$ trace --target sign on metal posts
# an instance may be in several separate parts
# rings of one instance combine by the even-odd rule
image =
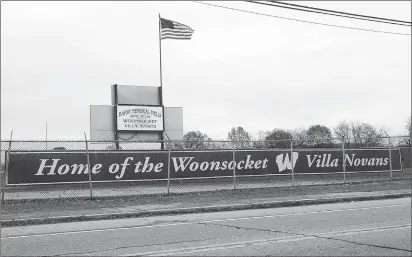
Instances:
[[[163,107],[159,106],[154,106],[122,105],[117,105],[116,116],[117,114],[117,129],[120,131],[164,131],[163,117],[164,113],[163,111]]]
[[[151,144],[152,149],[163,149],[164,139],[164,133],[168,134],[169,139],[178,140],[183,140],[183,107],[165,107],[162,103],[162,90],[160,87],[144,86],[128,86],[113,84],[111,88],[112,101],[111,105],[90,105],[90,144],[100,144],[99,141],[114,141],[117,150],[121,149],[120,144],[124,142],[132,142],[145,143],[142,141],[159,141],[159,144]]]

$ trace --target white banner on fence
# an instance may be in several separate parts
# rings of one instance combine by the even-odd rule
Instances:
[[[125,105],[118,105],[116,113],[117,117],[117,131],[163,131],[164,126],[163,121],[163,107],[159,106],[147,106]]]

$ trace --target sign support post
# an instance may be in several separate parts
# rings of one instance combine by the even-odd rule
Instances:
[[[346,164],[345,160],[346,162],[345,153],[345,137],[343,137],[342,140],[342,157],[343,155],[342,159],[343,175],[343,182],[345,185],[346,181]]]
[[[235,141],[232,141],[232,145],[233,157],[233,189],[236,189],[236,169],[235,154]]]
[[[392,137],[388,136],[388,140],[389,148],[388,146],[389,152],[389,161],[390,171],[390,175],[391,179],[393,178],[392,165],[392,160],[391,151],[392,153],[391,148],[392,148],[391,143],[391,138]]]
[[[171,171],[170,169],[171,165],[170,167],[171,153],[171,147],[170,142],[169,140],[168,153],[168,168],[167,173],[168,171],[167,176],[167,194],[170,194],[170,175]]]
[[[8,150],[5,156],[6,158],[5,162],[5,166],[4,177],[0,178],[2,179],[1,188],[2,189],[1,201],[2,202],[4,201],[5,187],[8,175],[9,166],[9,162],[11,147],[12,141],[13,129],[11,132],[10,139],[9,143]],[[2,180],[5,179],[5,181]]]
[[[117,115],[118,97],[118,89],[117,84],[114,84],[114,92],[115,110],[115,142],[115,146],[118,151],[120,148],[118,140],[119,138],[118,134]]]
[[[92,188],[91,169],[90,162],[90,158],[88,148],[88,143],[86,133],[84,132],[86,146],[87,162],[87,168],[89,181],[90,195],[90,199],[93,199]]]
[[[294,164],[293,149],[293,140],[291,137],[290,142],[290,152],[291,156],[292,170],[292,186],[295,186],[294,171]]]
[[[5,201],[4,200],[4,190],[6,186],[7,176],[8,178],[9,172],[9,167],[10,157],[11,145],[11,141],[13,137],[13,129],[10,133],[10,136],[9,147],[5,156],[6,158],[5,162],[6,161],[4,169],[4,177],[5,181],[3,183],[3,178],[2,176],[1,191],[1,202]]]

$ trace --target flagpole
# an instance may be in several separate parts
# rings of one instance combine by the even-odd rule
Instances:
[[[160,86],[159,91],[160,105],[162,106],[163,110],[163,130],[161,133],[161,149],[164,149],[164,134],[163,136],[164,130],[164,116],[163,99],[162,74],[162,53],[161,34],[161,21],[160,12],[159,14],[159,48],[160,66]]]
[[[161,21],[160,12],[159,14],[159,50],[160,56],[159,54],[160,58],[160,89],[163,89],[162,88],[162,52],[161,48],[162,50],[161,37]],[[161,96],[160,99],[160,104],[163,105],[163,100]],[[161,93],[162,90],[161,90],[160,90]]]

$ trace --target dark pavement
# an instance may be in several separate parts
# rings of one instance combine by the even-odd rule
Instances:
[[[229,255],[233,256],[246,255],[320,255],[324,256],[351,255],[368,255],[411,256],[411,197],[398,199],[331,204],[269,209],[194,214],[115,220],[109,220],[3,228],[1,236],[1,248],[3,256],[18,255],[47,255],[106,255],[183,255],[214,256]]]

